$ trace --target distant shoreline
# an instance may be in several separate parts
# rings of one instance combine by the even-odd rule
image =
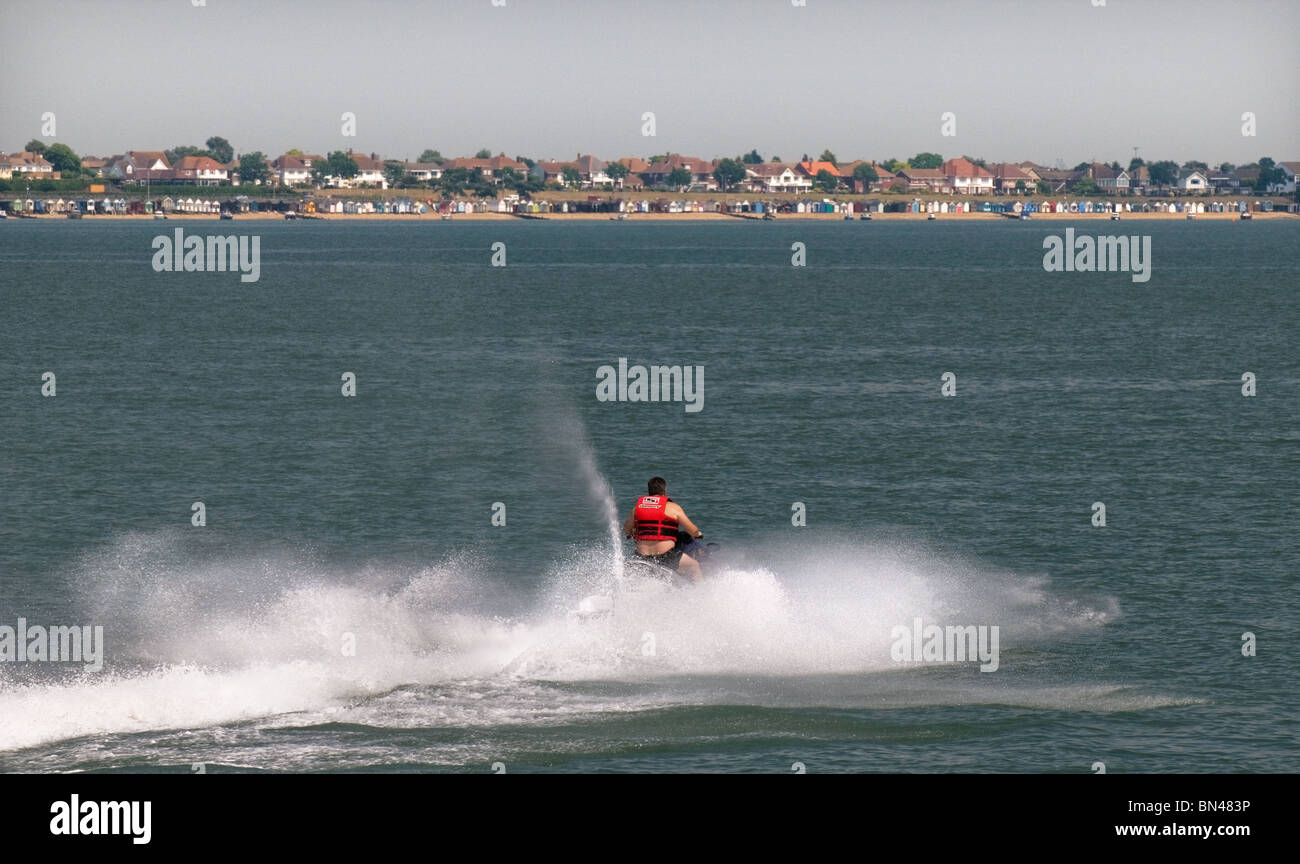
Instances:
[[[306,222],[357,221],[436,222],[444,221],[507,222],[551,221],[707,222],[822,222],[861,221],[855,213],[850,221],[843,213],[780,214],[772,220],[739,217],[721,213],[632,213],[622,220],[607,213],[559,213],[537,214],[531,219],[523,219],[512,214],[486,212],[450,214],[449,220],[437,213],[414,214],[330,213],[299,220]],[[46,214],[28,217],[40,221],[79,221],[86,222],[153,221],[215,222],[288,221],[280,213],[241,213],[228,220],[221,220],[213,213],[169,213],[166,220],[156,220],[151,214],[85,214],[78,220],[68,220],[64,214]],[[1034,213],[1028,221],[1111,221],[1109,213]],[[1020,221],[999,213],[974,212],[970,213],[936,213],[934,221]],[[1121,213],[1121,221],[1142,220],[1187,221],[1187,213]],[[898,213],[870,213],[871,221],[930,221],[927,213],[902,212]],[[1195,213],[1193,221],[1239,221],[1239,212]],[[1297,214],[1282,212],[1250,212],[1251,220],[1300,218]],[[7,221],[22,221],[12,216]]]

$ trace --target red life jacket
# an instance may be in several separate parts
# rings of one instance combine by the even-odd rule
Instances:
[[[637,541],[648,541],[677,540],[678,519],[666,515],[667,496],[653,496],[647,495],[638,499],[634,512],[634,536]]]

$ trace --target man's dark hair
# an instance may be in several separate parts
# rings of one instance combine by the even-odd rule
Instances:
[[[662,495],[666,493],[666,481],[661,477],[655,477],[651,478],[648,482],[648,494],[653,495]]]

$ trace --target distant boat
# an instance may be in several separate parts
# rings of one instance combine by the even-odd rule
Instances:
[[[66,217],[69,219],[81,219],[83,215],[81,211],[77,209],[72,209],[67,212]]]
[[[859,221],[872,221],[872,216],[868,213],[864,213],[859,216]]]
[[[1188,213],[1185,218],[1189,221],[1191,221],[1195,218],[1194,214]]]
[[[229,211],[221,211],[219,218],[221,220],[233,220],[233,214]]]
[[[1110,221],[1120,221],[1121,218],[1119,214],[1114,213],[1110,215]]]
[[[293,220],[297,219],[297,213],[294,211],[286,211],[284,214],[284,220]]]
[[[1248,211],[1244,211],[1240,213],[1240,220],[1244,221],[1253,219],[1253,214]]]
[[[1031,211],[1022,211],[1019,215],[1020,220],[1027,220],[1031,219]]]
[[[8,210],[6,209],[0,208],[0,219],[8,219]]]
[[[935,221],[937,216],[933,213],[929,213],[927,219],[927,221]]]
[[[166,220],[167,218],[166,214],[161,212],[155,212],[152,217],[156,220]]]

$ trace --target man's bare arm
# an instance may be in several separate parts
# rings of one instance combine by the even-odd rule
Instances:
[[[634,513],[628,516],[623,526],[623,530],[625,537],[633,538]]]
[[[702,532],[694,524],[680,507],[677,507],[677,518],[679,525],[683,528],[693,537],[697,538],[702,536]]]

